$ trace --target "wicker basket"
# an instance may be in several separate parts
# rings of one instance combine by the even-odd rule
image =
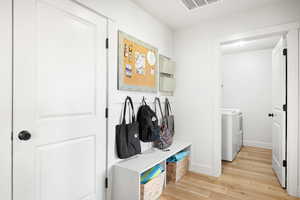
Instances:
[[[162,173],[150,181],[145,184],[141,184],[141,200],[158,200],[161,195],[163,191],[165,180],[165,172]]]
[[[186,156],[184,159],[178,162],[168,162],[167,165],[167,182],[171,182],[175,183],[179,181],[187,172],[189,168],[189,156]]]

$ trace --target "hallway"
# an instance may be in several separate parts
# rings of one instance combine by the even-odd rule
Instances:
[[[286,191],[282,189],[278,182],[272,169],[272,151],[267,149],[248,147],[243,147],[237,158],[234,162],[223,162],[223,174],[218,178],[192,173],[188,173],[178,184],[169,184],[160,200],[288,200],[299,199],[287,195]]]

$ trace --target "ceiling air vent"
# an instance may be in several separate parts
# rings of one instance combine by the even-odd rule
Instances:
[[[192,10],[197,8],[205,6],[213,3],[219,2],[222,0],[181,0],[182,2],[188,10]]]
[[[199,7],[203,6],[207,4],[205,0],[194,0],[194,1],[197,5]]]

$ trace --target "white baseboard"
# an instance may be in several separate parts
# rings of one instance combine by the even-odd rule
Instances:
[[[196,173],[203,174],[210,176],[214,176],[213,170],[211,166],[198,164],[194,163],[191,163],[190,170],[191,171]]]
[[[246,146],[257,147],[269,149],[272,149],[272,143],[268,143],[257,141],[244,140],[243,145]]]
[[[289,189],[289,186],[287,190],[288,195],[295,197],[300,197],[300,186],[297,186],[297,188],[292,188],[295,190],[291,191],[293,189]]]

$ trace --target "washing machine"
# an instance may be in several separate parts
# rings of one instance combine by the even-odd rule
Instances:
[[[222,109],[222,160],[230,161],[234,160],[238,152],[241,150],[243,138],[243,127],[243,115],[241,111],[237,109]]]

